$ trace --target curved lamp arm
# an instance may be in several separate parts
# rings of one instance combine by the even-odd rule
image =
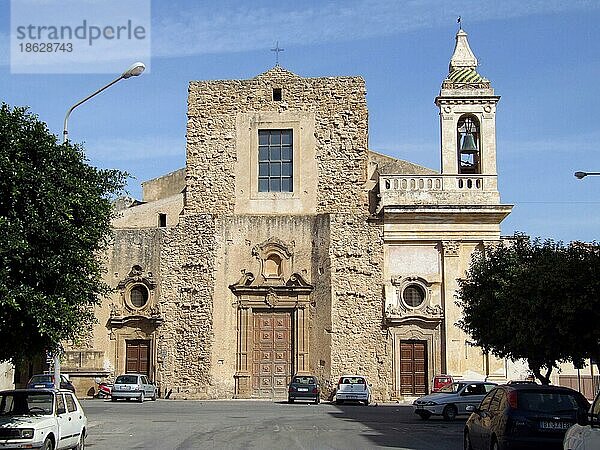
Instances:
[[[145,65],[140,62],[136,62],[118,77],[109,83],[94,92],[78,102],[71,107],[67,112],[65,116],[63,127],[63,143],[67,142],[68,138],[68,121],[69,117],[73,110],[85,102],[108,88],[116,83],[122,79],[127,79],[134,76],[139,76],[145,69]]]

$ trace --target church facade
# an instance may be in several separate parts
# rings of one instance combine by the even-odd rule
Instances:
[[[455,302],[457,279],[465,275],[472,253],[500,239],[500,224],[512,208],[501,203],[497,185],[495,119],[498,100],[490,83],[477,72],[477,62],[463,30],[459,30],[446,79],[435,102],[439,110],[441,133],[440,172],[370,151],[365,81],[359,77],[302,78],[278,66],[252,79],[191,82],[189,87],[186,168],[143,183],[143,201],[124,204],[114,222],[114,239],[105,256],[106,281],[115,291],[96,311],[98,322],[85,345],[67,349],[62,368],[84,393],[96,378],[110,378],[125,372],[146,372],[170,398],[285,398],[289,379],[295,373],[315,373],[327,394],[332,392],[341,374],[356,373],[368,376],[375,401],[426,394],[435,375],[446,373],[465,378],[506,379],[505,363],[482,353],[455,324],[461,316]]]

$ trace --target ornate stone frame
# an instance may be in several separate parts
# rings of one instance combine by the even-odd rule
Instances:
[[[397,325],[416,321],[434,323],[440,323],[444,317],[444,312],[441,305],[431,305],[432,295],[432,287],[434,283],[427,280],[419,276],[412,275],[410,276],[399,276],[392,278],[391,282],[392,286],[395,290],[394,294],[395,304],[388,304],[385,310],[385,318],[389,325]],[[402,298],[402,294],[405,288],[413,284],[418,284],[425,292],[425,299],[421,305],[414,307],[405,304]]]
[[[286,281],[282,278],[279,284],[267,284],[264,279],[257,279],[252,273],[244,271],[242,276],[238,282],[229,286],[236,298],[234,305],[237,309],[237,342],[236,355],[235,398],[250,398],[252,394],[252,377],[253,325],[253,310],[290,311],[292,315],[293,367],[295,372],[304,372],[309,370],[309,308],[311,304],[310,295],[314,289],[299,273],[293,273]]]
[[[110,316],[108,322],[108,327],[110,328],[122,326],[131,321],[138,320],[147,320],[156,325],[160,325],[164,320],[155,299],[155,289],[157,284],[153,277],[152,271],[144,275],[143,268],[139,265],[134,265],[126,278],[122,280],[118,283],[117,288],[120,292],[120,296],[121,300],[120,304],[111,304]],[[129,296],[131,292],[132,288],[140,285],[144,286],[148,291],[148,301],[141,307],[135,307],[131,302]]]

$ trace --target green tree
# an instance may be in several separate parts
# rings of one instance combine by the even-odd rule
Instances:
[[[64,340],[76,340],[80,333],[94,321],[93,308],[109,288],[102,282],[102,265],[98,256],[110,237],[111,197],[122,190],[127,174],[114,170],[101,170],[87,165],[82,146],[58,143],[56,136],[50,133],[46,125],[24,108],[16,107],[12,108],[3,103],[0,110],[0,361],[11,360],[15,362],[55,348]]]
[[[600,252],[597,245],[572,244],[568,246],[549,240],[543,242],[518,235],[508,244],[499,244],[474,254],[466,278],[459,281],[458,304],[463,310],[463,317],[457,325],[472,337],[474,341],[485,350],[501,358],[526,359],[531,370],[542,383],[549,384],[552,370],[562,362],[581,363],[584,358],[598,356],[600,337],[597,325],[600,318],[599,276],[600,272]]]

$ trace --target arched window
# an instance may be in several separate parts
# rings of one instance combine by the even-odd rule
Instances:
[[[478,119],[472,114],[460,116],[457,125],[457,139],[458,161],[458,174],[476,174],[481,173],[480,149],[480,128]]]
[[[281,267],[282,259],[279,255],[275,254],[271,254],[264,260],[264,276],[267,278],[276,278],[281,276]]]

